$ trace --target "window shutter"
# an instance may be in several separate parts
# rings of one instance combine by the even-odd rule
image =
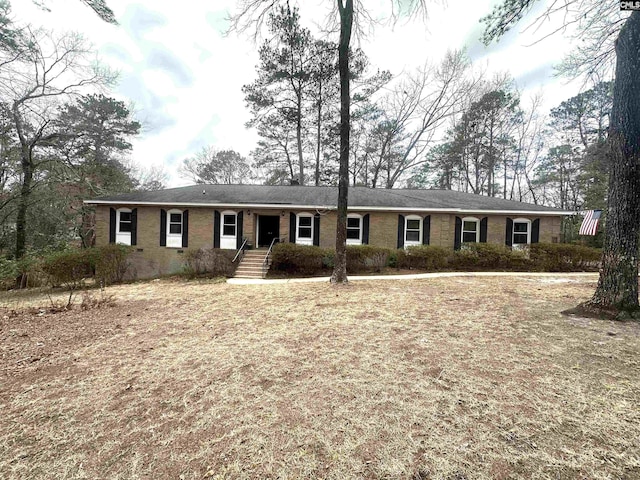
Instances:
[[[486,243],[487,241],[488,220],[488,217],[485,217],[481,219],[480,224],[480,243]]]
[[[188,245],[188,238],[189,216],[189,212],[188,210],[184,210],[182,214],[182,247],[187,249]]]
[[[362,244],[369,244],[369,238],[370,220],[370,216],[371,215],[367,214],[363,216],[362,225]]]
[[[398,218],[397,244],[397,248],[400,249],[400,248],[404,248],[404,239],[405,235],[404,231],[405,223],[405,218],[403,215],[399,215]]]
[[[429,245],[430,243],[430,222],[431,218],[430,215],[428,215],[424,217],[423,222],[423,233],[422,244],[425,245]]]
[[[167,211],[163,209],[161,209],[160,214],[160,246],[166,246],[166,240],[167,220]]]
[[[533,221],[532,224],[531,239],[531,243],[539,243],[540,220],[539,218],[538,218]]]
[[[237,245],[236,248],[238,249],[242,246],[243,238],[243,211],[241,211],[237,214],[237,218],[236,235],[237,239],[236,241]]]
[[[289,236],[289,242],[291,243],[295,243],[296,239],[296,216],[292,211],[290,214]]]
[[[110,212],[109,233],[109,243],[115,243],[116,239],[116,211],[114,208],[110,208]]]
[[[221,216],[219,211],[215,210],[214,213],[214,221],[213,236],[214,234],[213,244],[214,248],[220,248],[220,237],[221,233],[220,230]]]
[[[314,221],[313,219],[314,224],[313,233],[313,245],[318,246],[320,245],[320,216],[317,212],[314,216]]]
[[[132,209],[131,220],[132,224],[131,225],[131,245],[133,246],[137,245],[137,208],[133,208],[135,209]]]
[[[462,222],[462,219],[456,215],[455,220],[454,241],[454,250],[459,250],[461,247]]]
[[[507,217],[506,222],[505,244],[510,247],[512,247],[513,239],[513,221],[512,219]]]

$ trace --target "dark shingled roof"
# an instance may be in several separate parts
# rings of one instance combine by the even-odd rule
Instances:
[[[180,206],[186,204],[191,205],[224,206],[228,205],[301,206],[319,208],[336,208],[338,191],[337,187],[243,185],[202,185],[198,185],[146,192],[136,192],[102,197],[84,202],[90,204],[159,204]],[[448,190],[390,189],[374,189],[363,187],[349,187],[349,208],[364,207],[372,207],[378,209],[388,208],[392,210],[402,209],[468,211],[499,211],[536,212],[559,215],[569,213],[558,209],[514,201]]]

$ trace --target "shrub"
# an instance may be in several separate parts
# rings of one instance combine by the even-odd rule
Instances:
[[[218,276],[231,277],[235,271],[236,266],[232,261],[236,251],[228,250],[223,250],[206,247],[197,250],[190,250],[186,252],[184,270],[185,274],[192,277],[203,276],[220,277]]]
[[[315,246],[298,245],[291,243],[277,243],[272,250],[272,269],[291,273],[312,274],[318,274],[329,268],[333,264],[334,252],[330,249],[326,249]]]
[[[391,253],[389,249],[367,245],[352,245],[347,247],[347,272],[354,273],[370,271],[380,272],[388,263],[388,260]]]
[[[529,246],[529,253],[532,265],[537,270],[555,272],[580,271],[597,271],[599,267],[601,256],[601,250],[594,248],[580,245],[570,244],[551,244],[540,243]]]
[[[87,251],[94,269],[96,282],[102,285],[107,285],[121,282],[125,279],[131,264],[128,258],[135,248],[120,244],[111,244],[92,248]]]
[[[397,268],[402,268],[417,269],[431,271],[438,271],[446,268],[450,258],[452,255],[452,251],[443,247],[425,245],[423,246],[411,246],[406,249],[399,249],[396,254],[396,264]]]
[[[525,258],[521,253],[515,254],[511,249],[504,245],[487,243],[472,243],[470,244],[464,244],[461,249],[455,252],[452,261],[451,267],[455,269],[470,270],[480,269],[483,270],[507,270],[516,269]]]
[[[91,256],[88,250],[70,250],[49,255],[43,259],[42,270],[48,275],[51,286],[63,286],[70,292],[66,307],[64,308],[69,308],[73,299],[74,292],[84,285],[84,279],[92,275],[92,267]]]

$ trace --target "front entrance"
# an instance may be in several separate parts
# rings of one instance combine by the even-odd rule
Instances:
[[[279,238],[279,227],[280,217],[276,215],[272,216],[262,215],[258,215],[258,224],[257,231],[258,229],[257,247],[269,247],[274,238]]]

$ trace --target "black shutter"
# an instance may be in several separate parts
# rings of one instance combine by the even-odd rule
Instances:
[[[512,247],[513,239],[513,221],[512,219],[507,217],[506,222],[505,244],[510,247]]]
[[[462,219],[456,216],[455,219],[454,241],[454,250],[459,250],[461,246],[462,223]]]
[[[137,245],[137,208],[133,208],[131,214],[131,245],[133,246]]]
[[[404,248],[404,241],[405,235],[404,231],[405,223],[405,218],[403,215],[399,215],[398,218],[397,244],[397,248],[400,249],[400,248]]]
[[[160,214],[160,246],[166,246],[166,240],[167,220],[167,211],[163,209],[161,209]]]
[[[291,243],[295,243],[296,239],[296,216],[292,211],[290,214],[289,236],[289,242]]]
[[[430,215],[428,215],[424,217],[423,222],[423,233],[422,244],[425,245],[429,245],[430,243],[430,219],[431,221]]]
[[[362,225],[362,244],[369,244],[369,240],[370,220],[370,216],[371,215],[367,214],[363,216]]]
[[[220,229],[221,216],[219,211],[215,210],[214,213],[214,221],[213,236],[214,234],[213,244],[214,248],[220,248],[220,238],[221,234]]]
[[[182,214],[182,247],[187,249],[188,245],[188,238],[189,216],[189,212],[188,210],[184,210]]]
[[[320,216],[317,212],[314,216],[313,223],[314,226],[313,231],[313,245],[318,246],[320,245]]]
[[[487,241],[488,220],[488,217],[484,217],[480,222],[480,243],[486,243]]]
[[[109,233],[109,243],[115,243],[116,239],[116,211],[114,208],[110,208],[110,212]]]
[[[538,243],[539,241],[540,221],[540,219],[536,219],[532,222],[531,243]]]
[[[236,238],[237,236],[237,242],[236,240],[237,245],[236,248],[238,249],[242,246],[243,238],[243,211],[240,211],[237,215],[237,226],[236,230],[237,232]]]

